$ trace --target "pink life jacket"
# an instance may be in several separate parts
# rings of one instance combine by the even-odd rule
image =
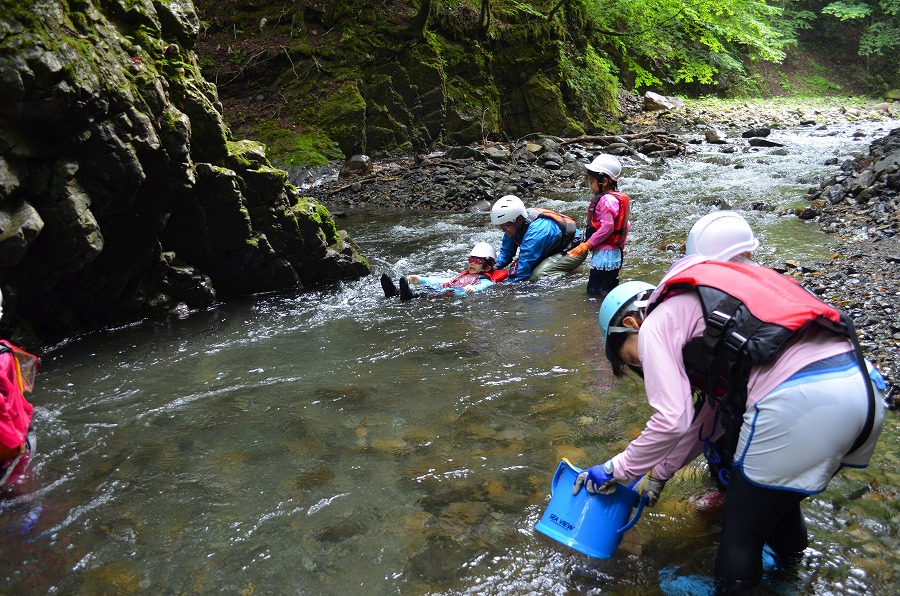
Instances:
[[[488,279],[495,283],[503,280],[509,275],[509,271],[501,269],[488,273],[483,273],[471,274],[466,271],[462,271],[449,281],[442,284],[442,287],[463,288],[468,285],[477,283],[483,279]]]
[[[38,358],[23,351],[6,341],[0,341],[0,445],[10,450],[20,449],[25,443],[27,434],[33,415],[34,407],[24,398],[24,392],[31,391]]]

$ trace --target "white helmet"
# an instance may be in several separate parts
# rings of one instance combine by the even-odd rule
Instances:
[[[514,195],[506,195],[496,201],[491,210],[491,221],[493,225],[499,225],[504,223],[513,222],[520,216],[527,219],[527,212],[524,204],[519,198]]]
[[[699,255],[709,259],[727,261],[745,252],[751,252],[759,246],[759,242],[746,220],[736,212],[730,211],[716,211],[701,218],[694,224],[689,233],[686,243],[686,255]]]
[[[490,258],[496,260],[496,252],[492,245],[486,242],[478,242],[473,247],[469,256],[484,258]]]
[[[606,174],[614,181],[618,181],[621,175],[622,169],[621,162],[614,156],[607,154],[599,154],[592,162],[586,166],[586,169],[597,174]]]

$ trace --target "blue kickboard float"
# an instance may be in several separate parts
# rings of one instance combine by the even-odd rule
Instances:
[[[588,556],[603,559],[610,558],[621,542],[625,532],[637,523],[647,500],[630,486],[618,484],[614,493],[608,495],[592,494],[583,488],[576,495],[571,494],[577,476],[583,471],[564,459],[558,466],[551,484],[551,498],[541,519],[535,526],[536,530],[553,539]]]

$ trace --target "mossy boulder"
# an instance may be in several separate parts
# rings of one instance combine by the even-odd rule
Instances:
[[[224,121],[216,87],[201,77],[194,47],[200,24],[192,2],[114,0],[103,2],[37,0],[25,3],[6,3],[0,15],[0,283],[5,298],[1,334],[30,346],[169,310],[181,302],[199,309],[228,296],[305,286],[368,274],[368,266],[350,239],[338,232],[327,210],[318,204],[295,210],[297,193],[285,171],[272,167],[260,142],[234,140]]]

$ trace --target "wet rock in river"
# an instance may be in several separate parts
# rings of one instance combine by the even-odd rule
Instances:
[[[767,137],[771,133],[771,129],[767,127],[761,127],[757,128],[752,128],[743,132],[741,136],[744,138],[761,137]]]
[[[713,144],[722,144],[727,143],[727,135],[721,131],[714,128],[709,130],[705,131],[704,135],[707,142]]]
[[[751,146],[760,147],[783,147],[783,144],[763,138],[753,137],[748,140],[748,144]]]
[[[354,155],[346,161],[340,170],[339,174],[339,178],[342,179],[369,174],[372,170],[372,165],[371,158],[366,155]]]

